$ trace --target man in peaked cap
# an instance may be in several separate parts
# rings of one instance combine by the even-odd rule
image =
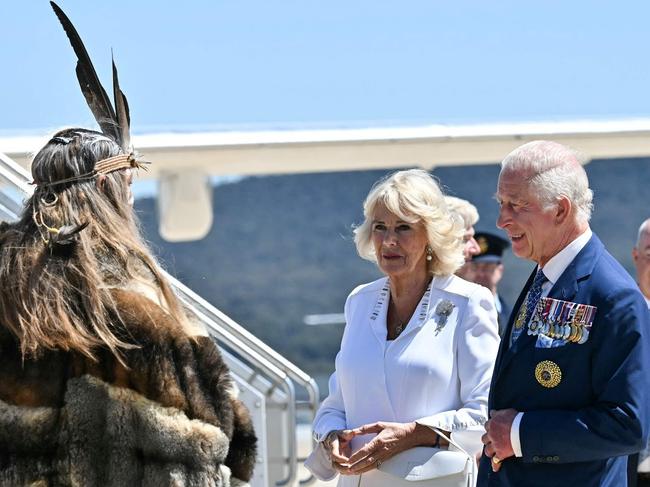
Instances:
[[[498,315],[499,334],[502,338],[511,312],[511,307],[498,295],[497,287],[503,276],[504,267],[502,262],[502,258],[504,250],[510,247],[509,241],[495,234],[486,232],[477,232],[475,236],[480,252],[472,257],[472,271],[473,281],[489,289],[493,294]]]

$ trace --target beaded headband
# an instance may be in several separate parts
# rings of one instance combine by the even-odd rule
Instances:
[[[98,77],[84,44],[72,23],[60,7],[52,1],[50,3],[64,30],[78,59],[76,69],[77,77],[83,94],[103,134],[117,143],[125,153],[96,162],[94,171],[72,177],[50,182],[31,183],[46,187],[69,182],[81,181],[95,178],[98,174],[106,174],[120,169],[135,168],[142,168],[147,162],[142,160],[133,150],[130,140],[130,117],[127,99],[119,86],[117,69],[114,60],[112,63],[114,108]],[[73,140],[63,137],[54,137],[53,140],[66,144]]]
[[[146,161],[139,160],[133,152],[128,154],[122,154],[98,161],[95,165],[94,170],[90,172],[68,178],[47,182],[40,182],[32,181],[32,185],[37,185],[41,187],[47,187],[70,182],[76,182],[93,179],[99,175],[105,175],[117,170],[133,168],[147,170],[145,165],[150,163]]]
[[[112,66],[114,107],[98,77],[84,44],[72,23],[59,6],[52,1],[50,3],[66,34],[77,57],[76,73],[82,93],[101,130],[102,134],[116,142],[122,148],[123,154],[97,161],[93,170],[84,174],[49,182],[33,182],[41,192],[35,197],[32,217],[46,246],[51,243],[66,244],[73,243],[77,234],[87,227],[88,221],[75,225],[50,226],[44,220],[40,207],[51,207],[57,204],[59,196],[50,188],[55,185],[82,181],[95,178],[99,175],[105,175],[120,169],[139,168],[145,163],[135,154],[130,141],[130,117],[127,99],[119,86],[117,69],[113,59]],[[71,138],[57,136],[52,139],[60,143],[67,144],[71,142]]]

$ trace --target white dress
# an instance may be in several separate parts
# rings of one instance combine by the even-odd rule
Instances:
[[[469,453],[478,453],[482,446],[480,440],[488,416],[487,403],[491,375],[499,344],[497,318],[493,296],[488,289],[454,276],[435,276],[404,331],[394,341],[387,341],[386,313],[389,300],[388,278],[383,278],[355,289],[349,296],[345,305],[346,326],[329,385],[329,396],[322,402],[313,424],[314,435],[319,442],[332,430],[353,428],[378,421],[418,423],[452,432],[452,437]],[[305,462],[306,467],[322,480],[331,480],[336,474],[323,447],[319,445]],[[354,452],[373,438],[373,434],[354,438],[351,445]],[[341,476],[338,486],[357,485],[359,476]]]

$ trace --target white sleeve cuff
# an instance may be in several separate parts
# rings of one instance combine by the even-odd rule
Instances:
[[[510,439],[512,448],[514,453],[516,457],[521,457],[523,456],[520,439],[519,431],[521,420],[523,416],[524,412],[519,412],[515,417],[512,424],[510,434]]]
[[[304,466],[320,480],[328,481],[333,479],[338,473],[334,468],[328,451],[327,451],[322,443],[318,443],[305,461]]]

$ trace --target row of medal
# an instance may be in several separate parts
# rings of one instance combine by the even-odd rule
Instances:
[[[528,327],[528,335],[544,335],[554,339],[559,339],[578,344],[584,344],[588,339],[596,310],[594,306],[549,298],[540,298]]]

